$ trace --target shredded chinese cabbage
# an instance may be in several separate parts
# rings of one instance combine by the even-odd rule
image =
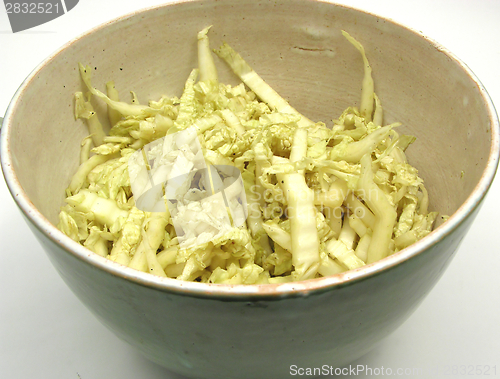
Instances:
[[[243,82],[235,86],[220,84],[208,37],[209,27],[197,33],[199,66],[191,71],[180,99],[164,97],[142,106],[133,91],[131,103],[120,101],[113,81],[106,83],[106,95],[91,84],[91,69],[80,64],[80,73],[88,92],[75,94],[75,117],[86,121],[90,134],[82,143],[79,166],[66,191],[66,204],[61,209],[58,229],[95,253],[121,264],[155,275],[183,280],[215,283],[248,284],[280,283],[333,275],[372,263],[407,247],[430,232],[437,213],[428,211],[428,195],[418,171],[408,163],[404,151],[416,139],[397,133],[398,124],[384,124],[381,102],[375,93],[371,67],[362,45],[344,30],[343,35],[360,52],[364,69],[360,107],[350,106],[328,128],[323,122],[314,122],[302,115],[264,81],[226,42],[215,52]],[[146,188],[149,180],[129,166],[133,156],[140,158],[146,147],[156,166],[148,172],[150,176],[186,176],[187,184],[165,184],[155,189],[160,208],[142,210],[133,194],[136,187]],[[229,183],[224,198],[215,195],[211,167],[232,167],[240,171],[243,184]],[[105,134],[90,101],[92,96],[106,103],[111,127],[109,135]],[[243,201],[236,195],[243,190],[248,213],[237,212]],[[194,182],[209,179],[211,184],[195,189],[188,187]],[[174,153],[171,135],[184,136],[174,142],[182,153]],[[173,193],[175,206],[161,198]],[[219,222],[224,217],[230,220],[230,227]],[[207,170],[200,175],[194,173],[195,168]],[[201,152],[193,144],[197,138]]]

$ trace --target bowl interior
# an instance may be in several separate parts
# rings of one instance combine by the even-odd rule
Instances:
[[[93,67],[93,84],[102,90],[106,81],[114,80],[122,100],[130,99],[129,90],[135,91],[141,102],[158,99],[161,95],[180,96],[185,80],[192,68],[197,66],[196,32],[209,25],[214,25],[209,34],[212,47],[217,48],[223,40],[234,47],[272,87],[309,118],[330,124],[347,106],[359,104],[363,68],[360,54],[345,40],[340,31],[346,30],[363,44],[372,67],[376,91],[385,110],[385,123],[401,121],[400,133],[416,135],[417,140],[407,151],[410,162],[420,170],[430,194],[430,209],[449,215],[456,211],[471,193],[479,181],[487,163],[491,142],[489,111],[484,99],[484,92],[471,77],[467,70],[445,50],[416,33],[385,19],[341,6],[315,1],[284,1],[222,0],[211,1],[181,2],[140,12],[109,23],[77,39],[53,56],[30,76],[11,111],[9,140],[13,166],[20,184],[35,207],[52,223],[57,223],[59,210],[64,198],[64,191],[77,167],[80,143],[88,133],[85,125],[73,116],[74,92],[84,90],[77,68],[78,61]],[[239,81],[219,59],[215,58],[221,81],[235,84]],[[102,104],[94,101],[98,113],[106,115]]]

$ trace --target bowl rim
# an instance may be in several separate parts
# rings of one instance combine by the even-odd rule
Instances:
[[[185,4],[201,2],[203,0],[179,0],[164,4],[157,5],[133,11],[92,28],[69,41],[41,62],[24,80],[14,95],[7,109],[3,122],[0,139],[0,156],[3,173],[10,193],[27,220],[49,239],[68,253],[90,265],[98,268],[114,276],[120,277],[140,285],[167,292],[200,297],[235,299],[261,298],[266,299],[277,299],[286,296],[302,296],[351,284],[384,272],[422,253],[438,243],[455,230],[478,208],[489,189],[496,173],[500,152],[499,138],[500,134],[499,119],[492,101],[485,88],[470,68],[450,51],[422,33],[397,21],[357,8],[320,0],[318,2],[363,13],[405,29],[422,38],[436,49],[445,54],[466,73],[479,90],[490,121],[491,146],[485,168],[478,183],[462,205],[442,224],[425,237],[408,247],[383,259],[360,268],[348,271],[332,276],[279,284],[221,284],[190,282],[156,276],[127,267],[95,254],[57,229],[32,203],[23,189],[13,168],[13,159],[9,144],[11,125],[20,98],[40,71],[68,47],[91,34],[112,25],[133,17],[162,8],[178,6]]]

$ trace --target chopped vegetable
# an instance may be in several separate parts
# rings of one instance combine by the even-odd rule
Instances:
[[[198,33],[198,68],[192,69],[180,98],[164,98],[141,105],[134,92],[130,103],[120,101],[113,82],[106,83],[106,94],[91,85],[91,69],[80,64],[80,73],[89,94],[75,93],[75,117],[86,120],[90,135],[82,142],[79,166],[66,191],[67,200],[60,213],[59,229],[95,253],[121,264],[158,276],[212,283],[245,284],[283,283],[332,275],[373,263],[408,246],[431,232],[437,212],[428,212],[429,197],[417,170],[408,163],[404,151],[416,138],[397,133],[398,123],[384,125],[382,101],[375,93],[372,71],[363,46],[345,31],[341,32],[361,54],[364,72],[360,106],[346,109],[330,128],[320,122],[313,122],[300,113],[266,83],[235,50],[225,43],[216,52],[243,82],[235,87],[220,83],[209,42],[209,26]],[[92,95],[107,104],[107,117],[112,127],[107,137],[89,101]]]

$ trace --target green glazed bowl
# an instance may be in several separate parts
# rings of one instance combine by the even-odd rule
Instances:
[[[407,319],[442,275],[475,217],[493,179],[499,158],[499,121],[487,93],[473,73],[449,51],[415,31],[388,20],[357,10],[321,1],[290,0],[260,0],[183,1],[139,11],[96,28],[65,45],[34,70],[17,91],[5,115],[1,138],[1,159],[6,182],[23,215],[67,285],[104,325],[153,361],[190,378],[289,378],[292,364],[298,367],[343,366],[366,353]],[[215,48],[224,39],[240,52],[268,83],[311,119],[328,122],[348,106],[357,103],[363,74],[361,57],[341,35],[340,30],[346,30],[364,45],[373,68],[376,90],[386,111],[386,122],[401,121],[403,133],[416,135],[418,141],[407,150],[410,161],[418,168],[430,194],[430,209],[451,216],[428,236],[408,248],[378,262],[336,276],[289,284],[234,286],[183,282],[138,272],[96,255],[58,231],[55,226],[69,180],[77,168],[80,142],[87,132],[85,125],[73,121],[73,93],[83,88],[77,69],[77,62],[89,63],[98,68],[93,74],[95,84],[113,79],[119,89],[133,89],[141,99],[156,99],[162,95],[179,96],[190,70],[197,65],[196,32],[211,24],[210,39]],[[237,83],[226,66],[217,61],[222,82]]]

